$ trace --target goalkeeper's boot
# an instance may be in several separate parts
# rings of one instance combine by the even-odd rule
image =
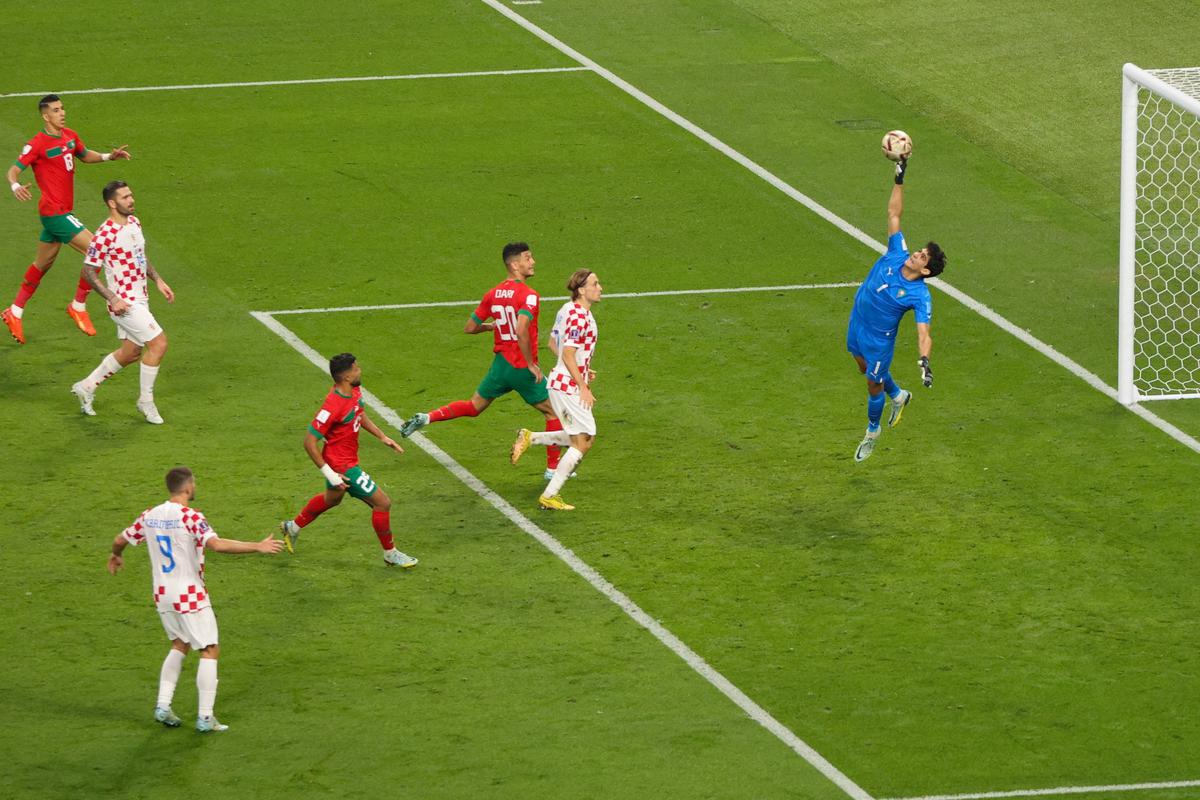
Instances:
[[[95,416],[96,414],[93,407],[94,396],[94,392],[86,390],[82,382],[78,382],[72,385],[71,390],[80,402],[81,412],[86,415]]]
[[[213,716],[198,716],[195,725],[197,732],[222,732],[228,730],[229,726],[222,724]]]
[[[892,400],[892,406],[888,421],[889,427],[896,427],[900,422],[905,408],[912,398],[912,393],[906,390],[900,390],[898,397]]]
[[[0,312],[0,317],[8,329],[13,339],[20,344],[25,344],[22,319],[12,314],[11,307]]]
[[[518,430],[516,438],[510,451],[510,461],[512,465],[516,465],[521,457],[532,443],[532,432],[528,429],[522,428]]]
[[[155,708],[154,715],[155,720],[167,727],[175,728],[181,726],[181,720],[172,710],[169,706],[165,707],[159,706]]]
[[[137,409],[144,415],[147,422],[151,424],[160,425],[165,422],[159,413],[153,400],[145,401],[138,400],[136,404]]]
[[[96,331],[85,308],[82,310],[77,310],[69,303],[66,309],[67,315],[73,320],[78,328],[85,334],[89,336],[96,336]]]
[[[543,480],[548,481],[552,479],[555,473],[554,469],[547,468],[544,472],[543,476]],[[568,479],[577,477],[577,472],[573,471],[568,477]]]
[[[294,553],[297,542],[301,529],[293,520],[284,520],[279,525],[284,543],[289,553]]]
[[[402,436],[406,438],[428,425],[430,421],[429,415],[425,413],[417,413],[404,423],[400,431]]]
[[[856,462],[861,462],[866,460],[873,452],[881,430],[877,427],[873,432],[869,427],[864,437],[856,449],[854,457]]]
[[[543,494],[538,500],[539,507],[543,510],[548,510],[567,511],[574,510],[575,506],[566,503],[559,494],[549,498]]]
[[[406,569],[416,566],[419,562],[417,558],[409,556],[394,548],[384,552],[384,560],[387,565],[392,566],[399,566]]]

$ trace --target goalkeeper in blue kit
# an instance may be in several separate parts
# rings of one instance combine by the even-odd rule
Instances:
[[[861,462],[872,454],[880,432],[886,396],[892,403],[888,423],[891,428],[896,426],[912,396],[910,392],[899,387],[889,373],[894,354],[895,338],[901,318],[911,309],[914,313],[918,339],[919,363],[924,387],[931,387],[933,379],[929,361],[932,345],[930,330],[932,300],[924,278],[938,275],[945,269],[946,257],[940,246],[932,241],[919,251],[910,254],[900,227],[903,204],[903,184],[909,161],[905,158],[896,163],[894,184],[888,205],[888,250],[875,263],[857,291],[847,330],[847,348],[866,377],[868,393],[866,434],[855,450],[855,461]]]

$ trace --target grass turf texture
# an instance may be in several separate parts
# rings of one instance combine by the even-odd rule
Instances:
[[[29,307],[26,348],[0,347],[6,378],[0,415],[14,435],[0,486],[2,616],[13,687],[2,703],[13,796],[152,795],[179,784],[252,795],[585,796],[839,797],[839,792],[416,448],[400,458],[365,440],[363,464],[393,496],[399,545],[423,559],[413,573],[384,570],[362,505],[348,502],[306,531],[297,557],[211,557],[210,576],[224,639],[218,714],[235,727],[225,739],[204,740],[148,722],[164,642],[146,600],[145,555],[133,550],[120,581],[101,573],[109,539],[160,494],[161,472],[180,461],[197,470],[201,507],[223,535],[259,537],[321,486],[298,444],[328,380],[245,313],[255,308],[472,299],[499,279],[498,245],[518,235],[534,242],[542,293],[553,294],[576,265],[597,268],[610,292],[859,279],[874,254],[594,76],[574,74],[442,81],[68,97],[69,122],[92,146],[129,142],[137,161],[80,168],[77,212],[93,229],[102,217],[98,187],[119,174],[135,187],[153,258],[181,297],[175,307],[151,300],[172,341],[157,393],[167,426],[151,429],[134,412],[136,374],[120,374],[99,390],[96,419],[79,418],[67,388],[111,347],[109,322],[87,341],[61,315],[79,258],[65,254]],[[1194,778],[1197,596],[1187,541],[1192,454],[944,296],[935,300],[935,390],[923,392],[866,465],[849,462],[862,425],[862,387],[842,344],[850,291],[609,301],[601,305],[599,444],[564,493],[582,512],[536,519],[868,791],[889,795]],[[780,4],[684,2],[642,6],[554,2],[522,12],[881,239],[888,169],[874,149],[883,129],[904,126],[917,140],[905,230],[938,237],[952,256],[946,278],[1107,378],[1115,371],[1115,191],[1079,163],[1116,175],[1117,65],[1127,57],[1086,39],[1071,40],[1072,56],[1113,85],[1112,93],[1030,90],[1014,113],[1091,121],[1100,102],[1111,102],[1110,129],[1018,157],[1038,136],[994,143],[984,114],[1008,90],[983,63],[913,74],[901,92],[880,68],[907,35],[827,11],[797,20]],[[219,28],[179,15],[124,23],[163,31],[119,70],[81,40],[59,66],[13,67],[3,91],[571,65],[482,4],[381,4],[354,20],[270,17],[271,5],[247,3]],[[488,362],[486,340],[460,335],[467,308],[280,318],[322,353],[353,348],[363,360],[367,385],[403,415],[469,395]],[[532,513],[539,450],[515,471],[503,459],[513,430],[532,418],[512,397],[477,419],[432,427],[429,435],[510,501]],[[35,210],[13,204],[0,219],[0,251],[16,276],[32,254]],[[30,98],[0,100],[0,133],[16,147],[36,129]],[[1165,13],[1133,33],[1140,47],[1192,30]],[[1064,8],[1059,26],[1013,22],[1005,38],[1053,37],[1072,12]],[[915,386],[910,323],[897,349],[897,378]],[[185,668],[175,710],[190,717],[194,661]],[[1180,424],[1200,423],[1189,405],[1154,406]],[[270,18],[281,44],[262,46],[254,27]],[[218,46],[244,53],[233,62],[203,55]],[[313,53],[309,22],[331,43]]]

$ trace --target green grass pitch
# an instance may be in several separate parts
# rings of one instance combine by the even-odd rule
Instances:
[[[103,571],[109,541],[144,508],[162,500],[161,474],[179,462],[196,470],[199,506],[222,536],[259,539],[321,487],[300,442],[329,380],[250,311],[472,301],[501,279],[500,246],[517,237],[533,243],[541,294],[554,297],[577,266],[597,270],[609,294],[857,282],[876,254],[591,71],[90,94],[82,89],[578,67],[576,63],[478,0],[344,4],[250,0],[217,14],[205,4],[101,3],[51,37],[38,8],[4,10],[13,45],[0,81],[0,139],[14,156],[38,123],[33,92],[61,91],[71,126],[96,150],[128,142],[134,161],[79,168],[76,214],[94,230],[104,216],[98,190],[115,176],[132,184],[153,260],[178,294],[176,304],[150,300],[171,341],[156,393],[166,426],[148,427],[135,411],[136,370],[115,376],[98,391],[95,418],[81,417],[69,390],[114,344],[111,324],[92,297],[98,337],[81,337],[64,315],[80,259],[65,252],[26,311],[27,346],[0,341],[0,420],[7,432],[0,475],[0,632],[7,678],[0,700],[0,797],[157,797],[206,792],[233,797],[845,798],[846,794],[414,443],[402,457],[363,437],[362,464],[391,493],[398,546],[422,559],[409,573],[385,569],[363,505],[349,500],[306,530],[294,557],[209,556],[209,584],[223,632],[217,712],[232,730],[212,737],[154,725],[150,716],[166,641],[147,599],[145,553],[133,548],[119,578]],[[1200,780],[1200,569],[1193,555],[1195,454],[947,295],[935,292],[933,390],[920,388],[911,320],[903,322],[894,371],[916,400],[866,464],[851,460],[864,423],[864,386],[843,346],[852,288],[608,298],[598,306],[598,443],[563,492],[578,512],[536,515],[542,453],[535,448],[516,469],[505,458],[515,429],[537,419],[515,396],[499,401],[482,417],[427,428],[427,437],[637,603],[748,696],[875,798]],[[885,15],[875,3],[765,0],[546,0],[514,9],[880,240],[890,179],[877,140],[895,126],[915,137],[904,226],[912,241],[937,238],[951,257],[946,280],[1113,384],[1115,380],[1119,65],[1190,66],[1200,26],[1190,2],[1158,0],[1121,22],[1105,4],[911,3]],[[461,335],[469,304],[277,316],[310,348],[359,355],[367,388],[401,416],[470,396],[490,360],[488,339]],[[0,303],[8,303],[36,245],[36,208],[0,202]],[[1191,435],[1200,435],[1200,406],[1168,402],[1153,409]],[[194,656],[184,668],[174,707],[189,722],[195,704]],[[1197,798],[1200,787],[1131,793],[1153,800]]]

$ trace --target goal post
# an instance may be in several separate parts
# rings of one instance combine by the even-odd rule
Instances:
[[[1150,399],[1200,398],[1200,68],[1145,70],[1128,63],[1123,69],[1121,156],[1118,340],[1118,400],[1127,405]]]

